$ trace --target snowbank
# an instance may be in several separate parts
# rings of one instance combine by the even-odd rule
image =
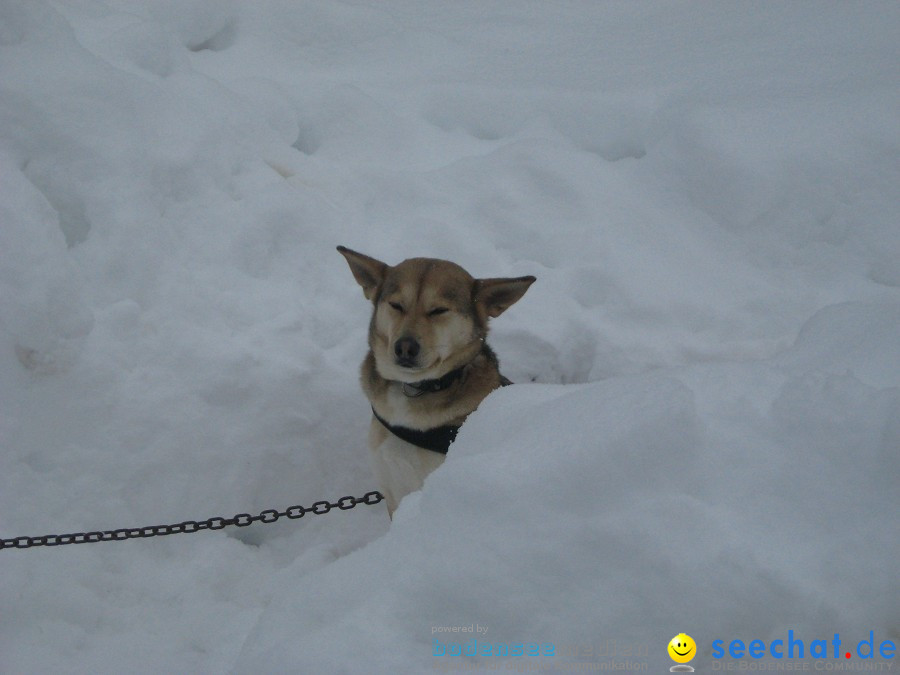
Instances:
[[[271,604],[245,647],[237,672],[362,670],[368,658],[385,665],[382,672],[421,672],[463,661],[439,652],[452,643],[555,645],[558,655],[589,645],[618,644],[618,653],[581,661],[645,662],[657,673],[670,663],[663,647],[676,631],[699,636],[700,656],[709,664],[712,639],[772,639],[792,630],[806,636],[892,636],[898,621],[895,560],[900,553],[896,460],[900,439],[900,388],[873,386],[867,379],[900,381],[899,306],[848,305],[826,309],[796,346],[777,359],[749,364],[696,365],[576,386],[523,385],[494,393],[468,421],[446,465],[429,479],[419,498],[403,503],[389,534],[330,566],[309,583]],[[838,373],[793,365],[823,351],[845,354]],[[880,349],[846,358],[846,344],[862,329]],[[440,627],[473,625],[488,629],[481,635],[434,633]],[[627,659],[625,651],[647,648],[649,659]],[[488,669],[497,657],[465,658]]]
[[[368,408],[355,382],[369,311],[333,246],[341,243],[392,262],[417,254],[450,258],[480,276],[535,274],[539,283],[493,327],[492,342],[509,377],[522,384],[493,395],[465,426],[447,464],[388,522],[380,507],[296,522],[151,541],[0,553],[0,672],[418,672],[466,658],[434,655],[436,628],[486,626],[483,640],[560,646],[554,655],[465,659],[475,667],[629,659],[656,669],[669,665],[664,646],[679,631],[694,635],[706,668],[714,638],[782,638],[788,629],[813,637],[900,639],[897,603],[900,296],[898,10],[896,3],[624,4],[334,3],[109,0],[66,3],[0,3],[0,531],[3,537],[144,525],[309,503],[373,489],[364,447]],[[592,645],[592,657],[565,650]]]

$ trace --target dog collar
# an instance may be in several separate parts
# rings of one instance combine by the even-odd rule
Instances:
[[[406,427],[391,424],[384,419],[375,411],[373,406],[372,411],[375,418],[389,431],[402,440],[421,448],[443,454],[447,454],[449,447],[455,439],[460,427],[456,425],[447,425],[423,431],[413,429]]]
[[[405,396],[412,398],[429,393],[439,392],[448,388],[462,377],[463,371],[467,364],[447,373],[440,378],[422,381],[414,383],[402,383],[402,390]]]

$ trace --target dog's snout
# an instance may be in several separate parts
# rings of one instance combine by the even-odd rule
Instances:
[[[420,351],[420,346],[417,340],[411,337],[402,337],[396,341],[394,347],[395,355],[399,363],[404,364],[410,364],[414,362]]]

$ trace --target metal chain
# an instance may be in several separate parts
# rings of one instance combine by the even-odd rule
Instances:
[[[163,525],[102,531],[84,532],[33,537],[25,536],[7,539],[0,539],[0,550],[10,548],[23,549],[45,546],[49,547],[73,544],[94,543],[108,541],[119,541],[137,538],[147,538],[182,533],[192,533],[204,530],[218,530],[231,526],[245,527],[255,522],[272,523],[283,517],[294,519],[302,518],[306,513],[321,515],[329,512],[335,508],[346,511],[352,509],[361,504],[376,505],[384,499],[379,491],[370,491],[360,498],[349,496],[342,497],[335,502],[325,500],[315,502],[309,507],[294,505],[280,512],[273,509],[264,510],[257,515],[242,513],[229,518],[215,517],[202,521],[187,521],[170,525]]]

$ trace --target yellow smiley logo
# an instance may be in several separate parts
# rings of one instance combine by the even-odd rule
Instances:
[[[668,645],[668,652],[673,661],[677,663],[687,663],[695,656],[696,648],[695,642],[688,634],[680,633],[672,638]]]

